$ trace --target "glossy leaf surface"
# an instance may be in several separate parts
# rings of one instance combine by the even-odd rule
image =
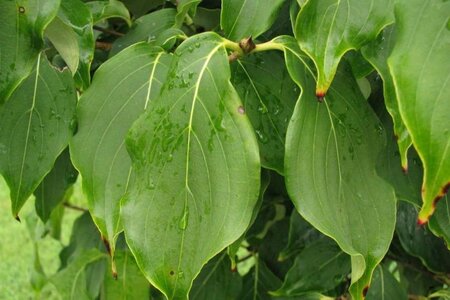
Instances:
[[[448,28],[448,17],[450,13],[450,1],[409,1],[401,0],[396,4],[396,42],[388,61],[389,66],[395,87],[401,116],[411,136],[414,145],[424,165],[424,178],[422,188],[422,196],[423,204],[419,216],[420,223],[426,223],[434,210],[438,200],[443,197],[450,184],[450,124],[449,120],[450,110],[450,104],[447,97],[450,93],[450,61],[447,56],[450,51],[450,32]]]
[[[47,173],[51,170],[56,159],[67,145],[72,134],[75,114],[76,96],[72,78],[69,70],[61,72],[53,68],[44,56],[37,60],[36,69],[16,90],[7,103],[0,108],[0,154],[0,171],[7,182],[10,189],[10,195],[12,203],[12,212],[16,217],[27,198],[31,195]]]
[[[385,143],[385,136],[380,122],[362,95],[348,68],[341,68],[336,77],[335,81],[323,103],[316,101],[314,93],[314,73],[305,54],[300,52],[295,42],[287,38],[280,38],[286,50],[287,65],[292,77],[303,90],[288,128],[285,163],[286,185],[291,198],[302,216],[322,233],[335,239],[341,248],[352,257],[352,283],[350,290],[354,299],[362,299],[365,287],[369,285],[373,270],[387,252],[394,231],[396,203],[393,189],[375,173],[377,158]]]
[[[44,46],[43,37],[43,33],[46,27],[56,15],[60,4],[60,0],[40,1],[33,1],[21,0],[19,1],[1,1],[0,5],[1,17],[0,24],[2,29],[0,32],[0,39],[2,42],[0,45],[0,104],[6,101],[17,86],[23,80],[31,73],[40,52]]]
[[[407,300],[408,296],[404,289],[393,275],[384,267],[380,265],[375,270],[371,287],[368,291],[366,299],[371,300],[390,299]]]
[[[429,226],[433,233],[438,236],[443,238],[446,242],[447,247],[450,251],[450,195],[447,194],[442,200],[438,203],[436,212],[430,220]]]
[[[283,59],[277,52],[265,52],[267,53],[256,54],[244,59],[239,60],[232,64],[232,81],[243,102],[245,110],[252,124],[258,139],[262,166],[274,170],[283,175],[285,140],[288,123],[293,111],[299,92],[297,85],[291,80],[287,71],[284,65]]]
[[[334,0],[310,0],[304,4],[298,16],[295,28],[295,35],[299,42],[301,49],[313,59],[317,69],[317,78],[316,95],[321,98],[326,94],[331,84],[337,70],[340,60],[346,52],[352,49],[358,49],[365,43],[375,38],[382,29],[387,25],[393,22],[393,0],[350,0],[346,1]]]
[[[207,261],[241,236],[249,224],[259,193],[260,168],[257,141],[239,97],[231,85],[228,58],[223,39],[213,33],[204,33],[188,39],[177,48],[167,81],[162,90],[160,97],[154,100],[148,111],[135,123],[126,142],[133,162],[133,169],[136,179],[131,184],[122,206],[122,216],[127,242],[147,278],[170,299],[177,298],[186,298],[193,280]]]
[[[270,28],[270,27],[276,19],[278,11],[280,10],[284,0],[261,0],[257,1],[247,0],[222,0],[221,21],[221,26],[225,33],[225,36],[231,40],[238,41],[244,38],[252,37],[256,38]]]
[[[98,23],[110,18],[119,18],[125,21],[129,25],[131,24],[130,15],[128,10],[124,4],[120,1],[116,0],[110,0],[106,1],[93,1],[87,2],[87,6],[90,8],[93,18],[93,24]]]
[[[153,48],[143,42],[132,46],[106,62],[96,73],[92,85],[82,96],[77,109],[78,123],[78,131],[70,144],[70,148],[74,164],[81,174],[83,179],[83,188],[88,200],[90,211],[96,224],[104,236],[109,242],[113,253],[116,235],[121,231],[119,219],[119,202],[126,191],[131,180],[131,162],[125,147],[125,137],[133,122],[142,114],[153,98],[158,96],[162,84],[165,80],[172,55],[162,53],[160,48]]]

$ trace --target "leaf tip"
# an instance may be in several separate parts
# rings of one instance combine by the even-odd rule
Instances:
[[[21,219],[20,219],[19,215],[16,215],[15,218],[15,220],[19,222],[20,223],[21,223]]]
[[[316,92],[316,96],[318,101],[320,102],[324,102],[323,101],[326,95],[326,91],[321,89],[318,89]]]

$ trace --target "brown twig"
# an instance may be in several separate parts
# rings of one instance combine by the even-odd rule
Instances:
[[[63,205],[64,207],[79,211],[83,212],[87,212],[88,210],[82,207],[77,206],[72,204],[68,202],[64,202]]]

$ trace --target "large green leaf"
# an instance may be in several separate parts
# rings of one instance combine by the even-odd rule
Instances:
[[[255,266],[250,271],[244,278],[243,288],[241,293],[237,299],[244,300],[269,300],[274,298],[269,295],[269,292],[278,289],[282,283],[280,279],[272,273],[272,272],[266,265],[263,261],[256,257]]]
[[[39,1],[19,0],[17,1],[0,1],[0,8],[1,14],[0,25],[2,29],[0,32],[0,62],[0,104],[6,101],[14,90],[31,72],[40,52],[44,45],[43,38],[43,33],[46,27],[56,15],[60,4],[60,0]]]
[[[433,272],[448,272],[450,269],[450,252],[447,248],[443,240],[435,236],[424,226],[417,226],[416,222],[417,214],[416,208],[412,205],[404,202],[400,202],[399,208],[397,216],[396,232],[405,251],[421,260],[424,265]]]
[[[276,40],[284,43],[288,68],[292,77],[303,90],[288,128],[285,163],[286,185],[290,195],[297,209],[304,218],[320,231],[336,240],[343,251],[351,255],[352,265],[352,283],[350,291],[354,299],[362,299],[369,284],[373,271],[387,251],[394,231],[396,203],[393,189],[375,173],[377,158],[385,143],[385,135],[380,122],[362,95],[348,68],[343,68],[337,73],[335,81],[323,103],[315,101],[314,88],[315,83],[313,69],[306,55],[302,54],[293,40],[287,37]]]
[[[304,250],[297,256],[294,264],[287,274],[284,282],[281,288],[273,294],[283,296],[300,296],[312,292],[326,292],[333,289],[345,280],[350,271],[350,257],[340,250],[334,241],[327,238],[321,238],[306,246]]]
[[[70,71],[61,72],[53,68],[45,57],[39,56],[35,71],[17,88],[8,101],[0,109],[0,167],[0,171],[8,183],[12,204],[12,213],[16,216],[27,199],[33,192],[47,173],[51,170],[56,159],[67,145],[73,129],[76,100],[76,96]]]
[[[65,149],[57,159],[53,168],[46,176],[35,190],[34,194],[36,198],[35,202],[36,212],[43,222],[46,222],[49,218],[52,212],[64,199],[67,190],[75,181],[78,174],[71,162],[68,149]]]
[[[187,23],[192,22],[192,20],[191,16],[195,15],[196,9],[199,4],[200,4],[201,0],[178,0],[176,1],[177,5],[177,12],[175,20],[175,27],[181,27],[185,21]]]
[[[261,0],[257,1],[249,0],[222,0],[221,21],[221,26],[225,33],[226,37],[232,40],[238,41],[244,38],[252,37],[256,38],[270,28],[276,19],[278,12],[281,8],[285,0]]]
[[[151,100],[158,96],[162,82],[165,82],[171,55],[162,52],[160,48],[154,48],[143,42],[130,47],[106,62],[97,71],[91,86],[82,96],[79,102],[77,113],[78,119],[78,131],[71,142],[70,147],[73,162],[82,175],[84,191],[87,195],[90,211],[96,224],[103,235],[110,243],[112,255],[114,254],[115,239],[121,230],[119,219],[119,201],[125,192],[131,180],[131,162],[125,147],[125,136],[132,124],[144,111]]]
[[[129,250],[117,250],[115,257],[117,268],[118,277],[115,279],[110,272],[105,272],[103,285],[102,298],[106,300],[141,299],[149,299],[150,289],[150,285],[139,269],[134,258]]]
[[[133,24],[129,32],[123,36],[115,40],[110,51],[110,56],[114,55],[123,49],[135,43],[142,41],[146,41],[153,44],[163,32],[173,26],[175,21],[176,10],[170,8],[156,11],[146,15],[136,20]]]
[[[291,80],[284,64],[283,59],[278,53],[272,52],[267,52],[263,53],[259,53],[238,61],[232,64],[232,81],[243,102],[245,110],[255,130],[256,135],[258,139],[261,159],[261,163],[264,167],[275,170],[279,173],[283,175],[283,170],[285,146],[285,139],[288,123],[293,111],[299,92],[297,85]]]
[[[298,16],[295,29],[295,34],[303,51],[309,55],[313,60],[316,66],[318,75],[317,78],[316,95],[320,98],[324,96],[328,90],[334,77],[339,63],[344,54],[351,49],[358,49],[365,43],[375,38],[380,31],[387,25],[393,22],[393,4],[394,0],[349,0],[345,1],[335,0],[309,0],[302,8]]]
[[[159,6],[164,4],[167,0],[121,0],[125,5],[128,9],[132,15],[133,18],[138,18],[146,14],[150,11]]]
[[[86,4],[79,0],[63,0],[57,16],[67,25],[70,26],[74,33],[76,34],[79,48],[79,59],[80,59],[77,72],[74,77],[77,88],[84,91],[90,84],[90,73],[91,63],[94,57],[95,41],[92,27],[93,23],[92,16],[89,9]]]
[[[395,42],[395,26],[389,26],[381,33],[377,39],[362,48],[362,55],[372,64],[383,79],[384,85],[384,101],[387,109],[393,120],[395,137],[397,141],[401,160],[401,164],[405,172],[408,168],[408,150],[412,143],[411,138],[400,115],[399,106],[396,95],[394,83],[387,63],[387,60],[391,52]]]
[[[225,252],[212,259],[212,260],[204,266],[201,272],[194,282],[190,294],[190,299],[199,300],[203,299],[208,300],[213,299],[218,300],[237,299],[237,297],[241,291],[242,287],[242,279],[238,273],[232,271],[230,261]]]
[[[408,296],[406,292],[400,284],[392,274],[384,267],[380,265],[376,269],[374,273],[373,282],[367,294],[367,300],[383,300],[388,299],[403,300],[407,300]]]
[[[82,253],[73,260],[68,266],[51,277],[50,281],[56,288],[63,299],[72,300],[85,300],[91,299],[88,293],[86,282],[86,277],[85,270],[87,265],[105,257],[105,254],[95,249],[90,249]]]
[[[429,227],[435,235],[443,238],[446,242],[447,247],[450,251],[450,195],[447,194],[438,204],[437,207],[438,208],[436,212],[430,220]]]
[[[129,191],[123,201],[122,212],[124,228],[128,244],[147,278],[170,299],[183,299],[187,297],[193,280],[207,261],[241,236],[249,224],[259,194],[260,167],[257,141],[239,97],[230,82],[230,72],[224,40],[215,33],[204,33],[192,37],[181,44],[176,50],[170,73],[159,98],[155,99],[147,112],[132,127],[127,143],[133,163],[133,169],[136,179],[130,185]]]
[[[434,211],[438,200],[442,198],[450,185],[450,104],[447,97],[450,93],[450,60],[448,59],[450,51],[450,32],[448,28],[448,17],[450,13],[450,2],[431,0],[426,1],[416,0],[400,0],[396,5],[396,42],[388,61],[396,92],[401,116],[411,136],[414,145],[424,165],[424,178],[422,188],[422,195],[423,205],[419,215],[419,222],[425,223]]]

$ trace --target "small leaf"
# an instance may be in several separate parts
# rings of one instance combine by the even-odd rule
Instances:
[[[188,18],[193,19],[191,17],[195,15],[196,9],[199,4],[200,4],[201,0],[177,0],[177,14],[175,18],[175,27],[180,28],[186,20],[184,19]]]
[[[437,208],[438,208],[436,212],[430,220],[429,227],[432,232],[439,237],[442,237],[446,242],[447,247],[450,251],[450,195],[448,194],[438,203]]]
[[[236,41],[250,37],[256,38],[270,28],[276,19],[277,15],[285,0],[261,0],[257,1],[249,0],[222,0],[221,21],[221,26],[224,31],[227,38]]]
[[[128,33],[114,41],[110,53],[110,57],[116,54],[127,47],[141,41],[147,41],[152,45],[162,33],[173,26],[175,21],[176,10],[170,8],[156,11],[146,15],[136,20]]]
[[[72,134],[74,123],[76,96],[70,71],[61,72],[54,69],[45,57],[39,57],[37,63],[35,71],[16,89],[9,101],[0,108],[0,158],[0,171],[8,183],[12,204],[12,212],[16,217],[27,198],[32,194],[44,177],[52,168],[56,159],[67,145]]]
[[[450,113],[450,102],[445,99],[450,93],[450,61],[447,56],[450,51],[450,31],[447,27],[448,19],[450,12],[450,1],[441,1],[401,0],[396,3],[396,42],[388,61],[389,69],[393,79],[401,116],[411,136],[412,141],[424,165],[424,178],[422,188],[422,196],[423,204],[419,216],[419,222],[426,223],[434,211],[438,200],[444,196],[450,184],[450,122],[448,122]]]
[[[95,24],[103,21],[110,18],[119,18],[125,21],[130,27],[131,21],[129,12],[125,5],[121,1],[115,0],[109,0],[107,1],[90,1],[85,4],[90,8],[93,18],[93,23]]]
[[[49,218],[52,212],[64,199],[67,190],[76,180],[78,173],[72,165],[68,149],[65,149],[57,159],[53,168],[46,176],[34,192],[36,198],[35,202],[36,212],[42,221],[46,222]]]
[[[115,261],[117,268],[118,278],[114,279],[110,272],[105,272],[103,286],[102,299],[114,300],[125,299],[149,299],[150,293],[150,285],[139,269],[132,254],[129,250],[117,250],[115,257]]]
[[[57,16],[67,25],[70,26],[77,37],[78,43],[80,60],[78,65],[78,69],[74,77],[76,86],[79,90],[85,90],[90,84],[90,73],[91,63],[94,57],[95,43],[93,32],[92,16],[88,8],[85,3],[79,0],[63,0]]]
[[[241,291],[242,287],[242,279],[238,272],[232,272],[230,261],[226,253],[222,253],[214,258],[205,265],[198,277],[194,280],[190,295],[190,299],[197,300],[208,300],[212,299],[217,300],[237,299],[237,297]]]
[[[424,226],[419,226],[416,224],[417,212],[414,206],[404,202],[400,202],[397,217],[396,232],[400,240],[402,247],[411,255],[420,259],[427,268],[434,272],[447,272],[450,268],[450,253],[443,241],[435,236]]]
[[[193,36],[182,43],[176,50],[167,80],[159,97],[154,100],[148,110],[132,127],[127,142],[128,150],[132,159],[135,178],[122,202],[122,216],[127,242],[134,254],[138,264],[152,284],[163,292],[169,299],[186,298],[193,280],[206,262],[241,236],[249,224],[259,194],[260,168],[257,141],[238,95],[230,83],[230,73],[225,41],[215,33],[210,32]]]
[[[269,300],[274,298],[269,295],[269,292],[278,289],[281,285],[281,281],[278,277],[274,275],[264,262],[256,257],[255,267],[244,277],[244,281],[242,291],[237,299],[244,300],[252,300],[256,299],[261,300]]]
[[[77,71],[80,57],[79,48],[78,43],[77,36],[70,26],[66,25],[58,16],[46,27],[45,33],[46,37],[51,41],[53,45],[62,57],[73,74]]]
[[[171,55],[163,53],[160,48],[153,48],[143,42],[130,47],[106,62],[97,70],[92,85],[82,96],[77,107],[78,125],[78,131],[71,142],[70,147],[73,162],[83,178],[83,188],[88,200],[90,211],[95,222],[102,234],[109,241],[112,256],[114,254],[115,242],[118,233],[122,230],[119,221],[119,202],[132,180],[131,175],[131,162],[125,147],[125,136],[132,124],[144,111],[151,100],[159,95],[160,86],[166,79],[168,67],[171,59]]]
[[[384,83],[384,101],[387,109],[393,120],[394,126],[394,131],[400,153],[401,165],[404,170],[408,170],[408,150],[412,143],[411,138],[400,114],[398,101],[396,95],[394,83],[387,63],[387,59],[392,51],[395,41],[395,26],[389,26],[381,33],[377,39],[362,48],[362,54],[376,69],[382,78]]]
[[[280,296],[289,296],[287,297],[298,296],[313,292],[326,292],[333,289],[345,280],[350,271],[350,257],[340,250],[334,241],[324,237],[309,244],[305,248],[296,258],[294,265],[288,272],[281,288],[272,294]]]
[[[320,104],[315,98],[314,91],[315,82],[313,68],[307,57],[298,49],[296,42],[286,37],[274,41],[284,43],[288,69],[292,78],[303,88],[288,129],[285,162],[286,185],[291,198],[300,214],[318,230],[337,241],[342,250],[350,255],[352,260],[352,283],[350,291],[354,299],[363,299],[365,287],[369,285],[373,270],[387,252],[392,238],[395,222],[396,201],[393,189],[375,173],[375,168],[378,155],[384,147],[385,135],[380,122],[360,92],[351,73],[345,65],[339,71],[329,93]]]
[[[79,300],[90,299],[87,291],[86,282],[86,277],[84,271],[87,265],[105,257],[105,254],[95,249],[90,249],[82,253],[73,260],[68,266],[51,277],[50,281],[56,288],[63,299],[74,300]]]
[[[2,30],[0,30],[0,39],[2,42],[0,45],[0,104],[6,101],[19,84],[23,80],[31,73],[33,68],[44,45],[43,36],[44,30],[56,15],[61,0],[37,1],[29,1],[22,0],[18,1],[0,1],[1,18],[0,23]]]
[[[407,300],[408,296],[404,289],[393,275],[384,267],[380,265],[375,270],[372,281],[372,284],[368,291],[366,299],[369,300],[389,299],[402,300]]]
[[[357,50],[367,42],[376,38],[379,32],[387,25],[393,22],[393,0],[350,0],[346,1],[334,0],[310,0],[303,5],[297,20],[295,30],[295,35],[299,42],[300,47],[306,54],[312,58],[316,66],[318,74],[317,78],[316,95],[322,98],[327,92],[335,75],[339,62],[346,52],[352,49]]]
[[[299,92],[297,85],[291,80],[283,62],[283,58],[276,53],[272,52],[265,52],[247,57],[232,64],[232,81],[243,102],[245,110],[252,124],[258,139],[262,166],[269,169],[276,170],[278,173],[283,174],[283,170],[285,146],[285,139],[288,123],[293,111]]]

